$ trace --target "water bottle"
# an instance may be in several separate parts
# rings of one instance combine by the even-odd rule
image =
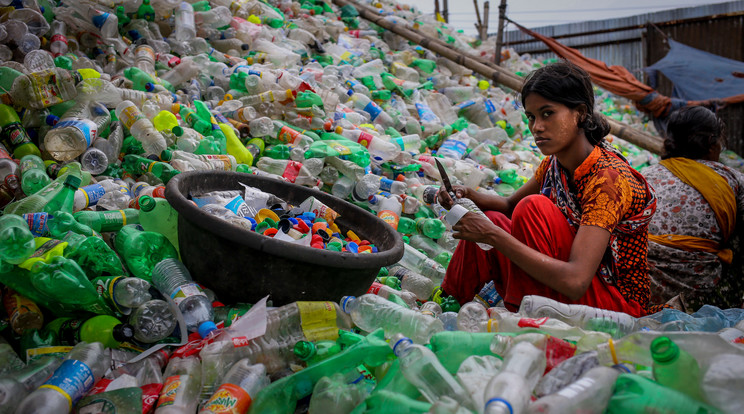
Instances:
[[[107,128],[110,123],[110,113],[104,105],[94,102],[83,102],[75,105],[66,112],[59,121],[44,137],[44,146],[53,158],[59,161],[69,161],[81,155],[97,138],[99,133]]]
[[[526,412],[530,414],[548,413],[555,414],[570,413],[603,414],[606,409],[613,392],[614,385],[620,372],[618,369],[602,366],[598,366],[591,369],[578,380],[557,392],[539,399],[530,405]]]
[[[390,343],[395,355],[399,359],[401,372],[409,382],[417,387],[429,402],[434,403],[440,398],[447,396],[454,399],[471,410],[474,405],[470,396],[462,386],[443,366],[432,351],[425,346],[414,344],[412,340],[401,334],[395,334],[391,339]]]
[[[269,385],[270,381],[266,373],[266,368],[261,364],[257,364],[253,365],[249,359],[245,358],[235,363],[225,375],[222,383],[208,401],[204,404],[199,412],[201,414],[209,414],[230,413],[243,414],[247,412],[250,407],[253,398],[264,388]]]
[[[199,285],[193,282],[190,274],[184,265],[176,259],[168,258],[156,264],[152,272],[153,284],[164,294],[170,296],[179,307],[183,314],[189,332],[197,332],[204,339],[208,334],[217,329],[213,321],[213,312],[211,303]]]
[[[16,410],[16,414],[35,414],[39,413],[52,414],[68,414],[79,399],[85,395],[102,376],[109,365],[110,356],[106,354],[103,344],[81,342],[72,349],[62,364],[46,382],[26,397]]]
[[[459,331],[474,332],[480,332],[480,328],[483,322],[488,320],[489,316],[486,308],[480,302],[472,301],[462,306],[458,313],[457,320],[457,327]]]
[[[455,203],[449,211],[445,214],[444,219],[450,227],[454,226],[466,213],[471,212],[485,216],[485,215],[472,200],[465,198],[460,198],[455,200]],[[493,248],[491,245],[480,242],[476,244],[483,250],[489,250]]]
[[[76,84],[82,80],[82,76],[76,71],[71,71],[61,68],[53,68],[22,75],[16,78],[10,91],[0,96],[4,104],[13,105],[34,109],[40,109],[58,104],[74,98],[77,94]]]
[[[0,374],[4,374],[11,371],[23,368],[24,364],[22,360],[18,356],[11,346],[7,342],[4,337],[0,337]]]
[[[169,362],[164,374],[165,381],[156,405],[155,414],[175,414],[192,413],[196,412],[198,401],[199,390],[201,385],[201,372],[199,359],[195,356],[183,358],[172,358]]]
[[[341,301],[343,311],[351,315],[352,320],[356,326],[365,331],[370,332],[378,328],[383,328],[389,334],[400,332],[418,343],[427,343],[430,337],[435,333],[443,330],[443,324],[439,319],[433,318],[416,311],[403,307],[379,296],[370,294],[366,294],[359,297],[349,296],[343,297]]]
[[[527,407],[533,389],[544,372],[546,365],[545,353],[528,342],[519,342],[506,353],[501,371],[488,383],[485,393],[486,402],[484,412],[488,414],[508,413],[513,414],[523,413]]]
[[[42,385],[47,378],[61,365],[62,360],[56,357],[49,356],[45,356],[31,362],[27,366],[3,376],[0,379],[0,414],[13,414],[16,408],[29,393]]]
[[[420,300],[426,300],[431,297],[433,291],[435,286],[432,280],[418,273],[406,268],[406,267],[396,265],[388,268],[389,274],[401,280],[400,281],[401,289],[411,292]]]
[[[133,102],[126,100],[116,106],[116,114],[118,118],[129,130],[133,137],[139,141],[142,145],[144,150],[149,154],[154,154],[159,156],[167,146],[164,137],[155,128],[152,123],[139,109]]]
[[[0,237],[3,241],[0,245],[0,259],[12,264],[20,264],[32,255],[36,249],[34,237],[30,230],[27,222],[21,216],[13,214],[6,214],[0,217]]]
[[[134,332],[134,338],[138,341],[145,344],[154,343],[166,338],[173,332],[176,326],[177,322],[176,318],[167,302],[155,299],[146,302],[137,307],[129,317],[129,323],[132,327]]]
[[[440,284],[444,278],[446,270],[443,266],[428,257],[411,246],[406,243],[403,257],[399,263],[409,269],[417,272],[426,277],[431,279],[436,284]]]

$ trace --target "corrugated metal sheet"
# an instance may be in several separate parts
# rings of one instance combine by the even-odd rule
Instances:
[[[678,9],[627,17],[541,27],[533,30],[544,35],[556,38],[563,44],[575,48],[588,57],[602,61],[609,65],[623,65],[640,80],[645,81],[642,69],[664,57],[668,50],[663,41],[664,37],[659,30],[667,36],[687,45],[715,54],[740,61],[744,59],[744,0]],[[719,110],[719,115],[726,123],[729,139],[729,148],[744,155],[744,105],[740,104]],[[541,60],[556,57],[543,43],[517,30],[504,32],[504,47],[511,47],[520,54],[530,53],[534,57]],[[658,87],[659,92],[669,96],[672,92],[672,84],[661,75]],[[656,24],[660,30],[647,25],[648,21]]]

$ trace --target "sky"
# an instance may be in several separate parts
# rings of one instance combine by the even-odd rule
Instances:
[[[591,20],[598,20],[642,14],[672,9],[727,2],[723,0],[625,0],[621,2],[613,0],[507,0],[507,7],[506,14],[512,20],[530,28]],[[471,35],[476,35],[475,23],[477,22],[473,0],[448,0],[449,16],[449,21],[452,26]],[[488,33],[496,33],[498,25],[498,7],[501,0],[490,0],[490,5]],[[434,13],[434,0],[397,0],[402,4],[407,4],[417,7],[424,13]],[[484,0],[476,0],[483,20],[483,10]],[[517,30],[514,26],[507,26],[505,30]],[[439,0],[441,6],[444,0]]]

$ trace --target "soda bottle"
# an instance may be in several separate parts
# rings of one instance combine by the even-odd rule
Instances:
[[[142,114],[138,107],[131,101],[125,100],[116,106],[116,113],[117,117],[129,130],[133,137],[142,143],[143,148],[149,154],[159,155],[166,149],[167,145],[163,136],[155,128],[150,120]]]
[[[102,376],[109,365],[109,359],[102,343],[90,343],[81,342],[72,349],[61,365],[47,381],[24,399],[16,410],[16,414],[34,414],[38,413],[59,414],[68,414],[77,401],[85,395]]]
[[[471,409],[474,405],[469,394],[445,368],[430,349],[422,345],[414,344],[412,340],[401,334],[395,334],[391,339],[390,343],[396,356],[400,361],[400,369],[405,378],[419,389],[424,397],[430,402],[434,403],[440,398],[446,396],[453,398],[461,404]]]
[[[532,391],[545,370],[546,364],[545,352],[527,342],[520,342],[511,347],[504,357],[504,361],[500,372],[488,383],[485,393],[486,402],[484,412],[488,414],[507,413],[522,413],[527,407]]]
[[[9,287],[5,287],[3,291],[2,302],[10,321],[10,326],[17,334],[21,335],[25,331],[31,329],[41,329],[43,325],[43,315],[37,304]]]
[[[74,176],[81,180],[82,174],[79,163],[74,162],[66,165],[67,171],[61,170],[55,179],[49,184],[34,194],[23,199],[14,202],[7,205],[4,211],[5,214],[15,214],[20,215],[30,213],[42,212],[47,204],[59,193],[62,191],[67,176]]]
[[[145,303],[150,300],[152,296],[149,292],[151,285],[146,281],[142,279],[134,277],[114,276],[106,276],[93,279],[91,281],[108,301],[114,304],[116,309],[123,310],[128,314],[133,309],[138,308]]]
[[[21,180],[21,187],[26,195],[30,195],[34,194],[49,184],[51,180],[46,172],[46,167],[43,160],[38,156],[34,154],[30,154],[23,157],[20,161],[19,167]]]
[[[20,159],[27,155],[32,155],[41,156],[40,152],[37,146],[35,145],[22,125],[17,113],[10,105],[0,104],[0,127],[2,127],[0,134],[0,138],[5,144],[9,146],[15,158]]]
[[[24,398],[32,391],[39,387],[59,367],[62,362],[59,358],[49,356],[45,356],[31,362],[26,366],[18,370],[13,371],[6,375],[0,378],[0,414],[12,414]]]
[[[661,336],[652,341],[650,349],[652,357],[654,361],[653,368],[654,377],[658,383],[681,392],[699,401],[705,401],[701,387],[701,383],[702,377],[699,365],[695,358],[685,351],[680,349],[669,337]]]
[[[3,241],[0,245],[0,260],[13,264],[20,264],[33,254],[36,249],[34,237],[30,230],[27,222],[21,216],[7,213],[0,217],[0,237]]]
[[[156,264],[167,258],[178,258],[178,253],[165,236],[161,234],[153,232],[139,230],[137,225],[126,225],[119,230],[114,241],[115,249],[124,260],[127,267],[133,275],[141,278],[149,282],[152,280],[153,270]],[[166,292],[161,290],[165,294],[170,294],[170,291]]]
[[[154,343],[166,338],[172,333],[176,326],[177,321],[171,310],[167,302],[155,299],[146,302],[137,307],[132,313],[129,318],[129,322],[132,326],[134,331],[134,338],[138,341],[144,343]]]
[[[129,190],[125,182],[119,180],[105,179],[107,180],[102,180],[97,183],[78,188],[74,197],[74,211],[79,211],[91,206],[96,205],[107,193],[114,192],[120,192],[128,194]]]
[[[42,261],[36,261],[31,268],[30,281],[34,289],[40,293],[44,301],[39,303],[47,307],[51,305],[64,305],[75,310],[84,310],[98,314],[112,314],[111,310],[97,292],[85,273],[75,261],[61,256],[54,256],[46,262]]]
[[[0,98],[4,104],[33,109],[40,109],[58,104],[74,98],[77,94],[76,84],[82,80],[80,73],[60,68],[52,68],[26,74],[16,78],[10,91],[0,95]]]
[[[71,213],[73,212],[75,191],[77,190],[81,183],[81,178],[75,175],[67,175],[63,183],[63,187],[56,194],[52,196],[46,204],[42,207],[41,212],[53,213],[60,211]]]
[[[651,380],[635,374],[621,374],[615,383],[614,392],[605,413],[614,414],[636,412],[647,412],[675,414],[716,414],[720,411],[708,405],[698,401],[680,392],[657,383]]]
[[[119,231],[125,226],[133,224],[139,224],[139,209],[128,209],[109,211],[79,211],[73,214],[74,219],[80,224],[87,226],[98,233],[107,232]]]
[[[152,272],[152,279],[154,284],[162,293],[171,297],[182,311],[189,332],[198,332],[203,339],[217,328],[212,320],[214,317],[211,303],[199,285],[193,282],[190,274],[184,265],[176,259],[166,258],[156,264]]]
[[[168,201],[162,198],[156,198],[146,195],[142,195],[138,200],[140,207],[140,223],[145,231],[149,231],[159,233],[165,236],[178,252],[178,213],[171,206]]]
[[[222,383],[212,396],[203,406],[199,413],[202,414],[212,414],[225,413],[246,414],[250,406],[253,398],[264,388],[269,385],[270,381],[266,373],[266,368],[261,364],[257,364],[253,365],[249,359],[245,358],[235,363],[225,375]]]
[[[267,157],[263,157],[257,162],[256,166],[263,171],[280,176],[287,181],[296,184],[308,186],[315,186],[319,185],[319,179],[311,174],[305,166],[300,162],[285,160],[277,160]]]
[[[44,146],[53,158],[59,161],[68,161],[77,157],[87,150],[97,138],[99,133],[108,128],[111,120],[109,111],[103,104],[85,101],[76,103],[73,107],[66,111],[59,121],[44,137]]]
[[[110,246],[99,236],[85,236],[72,232],[68,232],[61,240],[67,242],[68,246],[64,253],[66,257],[75,261],[85,272],[88,277],[98,276],[105,273],[112,275],[118,275],[124,273],[124,268],[120,259]]]
[[[156,161],[147,158],[132,154],[128,154],[124,156],[122,163],[122,168],[128,173],[136,177],[137,176],[147,173],[151,173],[165,183],[180,172],[168,163]]]
[[[413,310],[405,308],[379,296],[370,294],[366,294],[359,297],[347,296],[343,297],[341,301],[343,311],[350,314],[354,324],[364,331],[370,332],[378,328],[383,328],[386,333],[402,333],[418,343],[426,343],[433,334],[443,330],[443,323],[439,320],[425,315]]]
[[[201,385],[201,372],[199,359],[195,356],[183,358],[176,357],[170,360],[164,374],[165,382],[159,396],[155,409],[155,414],[173,414],[192,413],[196,412],[198,401],[199,390]]]
[[[122,323],[113,316],[105,315],[98,315],[86,320],[69,318],[58,318],[50,322],[46,328],[57,335],[61,344],[66,345],[74,345],[83,342],[96,342],[101,343],[108,348],[119,348],[122,342],[128,342],[133,338],[134,333],[131,325]]]

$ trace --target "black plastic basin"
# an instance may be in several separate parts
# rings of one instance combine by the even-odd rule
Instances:
[[[361,295],[369,288],[380,268],[398,262],[404,253],[403,241],[397,231],[375,216],[352,204],[320,191],[269,178],[233,172],[211,171],[178,174],[167,183],[165,197],[179,214],[178,227],[181,258],[195,280],[213,290],[221,301],[226,303],[245,302],[254,303],[266,295],[278,306],[300,300],[328,300],[337,301],[344,295]],[[188,199],[190,195],[197,195],[212,191],[243,190],[239,182],[273,194],[296,206],[311,195],[340,214],[335,223],[344,231],[351,229],[362,239],[368,240],[380,249],[377,253],[357,254],[329,251],[291,244],[243,229],[204,212]]]

